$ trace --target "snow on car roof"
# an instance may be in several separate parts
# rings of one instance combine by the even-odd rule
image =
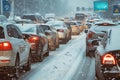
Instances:
[[[109,21],[107,22],[114,25],[110,26],[109,25],[107,26],[101,26],[103,25],[98,26],[94,25],[95,26],[91,26],[90,30],[94,32],[95,32],[108,31],[108,29],[119,26],[119,25],[114,24],[116,23],[110,22]],[[103,23],[105,22],[100,22],[97,24]]]
[[[120,36],[119,38],[120,32],[120,26],[116,28],[113,28],[109,29],[108,33],[108,37],[107,41],[106,50],[107,51],[120,50],[120,44],[119,46],[120,40]]]
[[[98,22],[95,22],[95,24],[100,24],[104,23],[115,24],[114,22],[107,20],[102,20]]]
[[[22,32],[32,27],[34,27],[39,24],[16,24]]]

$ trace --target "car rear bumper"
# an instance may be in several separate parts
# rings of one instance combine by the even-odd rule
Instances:
[[[120,77],[120,71],[104,71],[105,78],[106,77],[116,77],[114,78]]]

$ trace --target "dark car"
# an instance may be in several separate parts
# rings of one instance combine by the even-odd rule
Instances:
[[[120,39],[119,34],[120,36],[120,29],[119,27],[117,28],[113,28],[108,31],[103,38],[101,42],[99,42],[99,46],[98,46],[96,51],[95,52],[95,61],[96,71],[96,75],[98,79],[99,80],[120,80],[120,44],[119,46]]]

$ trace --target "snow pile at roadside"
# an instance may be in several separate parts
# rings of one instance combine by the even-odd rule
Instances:
[[[77,59],[78,57],[82,59],[83,54],[84,56],[84,52],[81,52],[83,47],[84,45],[85,47],[85,41],[83,41],[84,39],[82,38],[86,38],[84,36],[86,35],[84,34],[81,35],[77,37],[79,38],[75,38],[72,42],[72,44],[68,44],[68,48],[67,46],[62,52],[61,50],[58,54],[57,52],[55,56],[49,63],[45,64],[41,69],[41,67],[37,69],[37,70],[34,75],[33,73],[31,77],[30,75],[28,80],[36,80],[34,79],[39,80],[62,80],[68,73],[70,69]],[[80,55],[81,57],[79,57]]]

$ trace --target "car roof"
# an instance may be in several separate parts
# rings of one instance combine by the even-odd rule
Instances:
[[[109,31],[107,30],[114,27],[118,27],[119,25],[107,26],[97,26],[95,25],[90,27],[90,31],[92,31],[96,33],[96,32],[107,31]],[[112,24],[116,24],[114,23],[108,22],[108,23]],[[100,22],[103,23],[105,22]],[[98,24],[100,24],[99,22]]]
[[[22,32],[28,29],[36,26],[37,25],[39,24],[16,24]]]
[[[108,30],[108,36],[106,48],[106,51],[109,51],[120,50],[120,44],[119,46],[120,40],[120,36],[119,38],[120,32],[120,26],[116,28],[112,28]]]

